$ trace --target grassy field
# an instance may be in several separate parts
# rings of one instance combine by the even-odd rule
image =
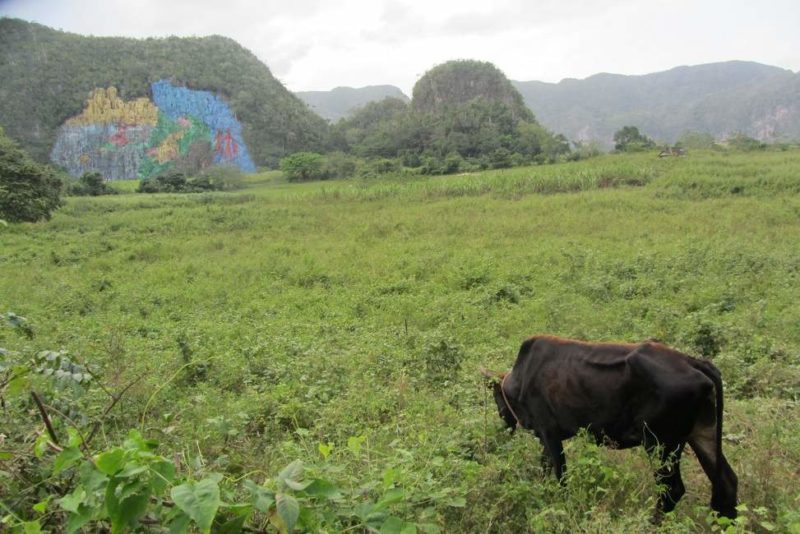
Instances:
[[[0,227],[0,308],[29,318],[37,335],[29,342],[0,329],[0,345],[8,349],[64,349],[87,363],[113,392],[141,376],[103,424],[102,444],[115,444],[132,427],[160,441],[160,453],[178,458],[189,472],[218,471],[229,481],[273,479],[284,466],[299,458],[309,471],[347,489],[339,510],[399,489],[403,496],[386,504],[392,515],[446,532],[516,532],[703,531],[722,528],[708,517],[709,484],[691,453],[682,460],[688,495],[658,527],[649,523],[658,491],[643,451],[608,451],[580,437],[567,443],[568,483],[564,488],[539,473],[539,443],[531,436],[505,433],[477,369],[482,365],[500,370],[511,366],[522,338],[542,332],[585,339],[637,341],[655,337],[692,355],[710,357],[722,371],[726,388],[725,451],[740,480],[740,501],[746,504],[738,530],[800,531],[800,151],[751,154],[696,153],[662,161],[652,155],[606,156],[582,162],[446,177],[287,184],[274,174],[255,175],[241,192],[194,195],[140,195],[124,184],[125,194],[101,198],[70,198],[50,222]],[[81,400],[88,418],[104,407],[102,391]],[[40,499],[35,488],[2,497],[12,505]]]

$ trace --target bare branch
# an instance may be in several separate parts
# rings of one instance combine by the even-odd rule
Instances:
[[[92,440],[106,416],[107,416],[127,391],[144,378],[144,375],[141,375],[123,388],[120,392],[115,395],[111,395],[113,400],[109,406],[104,411],[99,418],[94,424],[87,438],[86,443]]]
[[[31,394],[36,404],[39,411],[41,417],[45,425],[49,435],[52,441],[55,445],[59,446],[60,444],[53,427],[49,417],[46,409],[41,399],[37,393],[32,390]]]

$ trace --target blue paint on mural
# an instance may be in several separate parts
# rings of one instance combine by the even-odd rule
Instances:
[[[151,84],[153,100],[159,111],[176,121],[183,117],[190,116],[200,120],[210,129],[215,164],[234,164],[247,173],[256,170],[243,139],[241,125],[225,102],[209,91],[193,90],[183,87],[174,86],[168,81],[162,80]]]

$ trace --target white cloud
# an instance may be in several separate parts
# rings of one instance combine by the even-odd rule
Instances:
[[[800,5],[794,0],[766,0],[756,3],[716,0],[697,1],[687,0],[495,0],[430,0],[426,3],[409,0],[346,0],[334,3],[317,0],[171,0],[0,0],[0,13],[83,34],[135,36],[198,35],[220,34],[233,38],[255,53],[292,90],[327,89],[340,85],[396,84],[409,94],[416,79],[435,64],[454,58],[472,58],[492,61],[512,79],[557,81],[565,77],[585,77],[597,72],[645,73],[680,65],[735,59],[753,60],[800,70]]]

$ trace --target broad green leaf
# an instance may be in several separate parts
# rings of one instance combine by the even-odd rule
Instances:
[[[215,532],[219,532],[221,534],[237,534],[243,531],[244,524],[250,516],[248,515],[240,515],[228,521],[223,524],[217,529],[215,529]]]
[[[79,470],[81,484],[85,487],[88,493],[96,492],[105,490],[105,486],[108,482],[109,478],[98,470],[89,462],[85,462],[80,465]]]
[[[12,375],[16,375],[6,386],[4,394],[7,398],[13,398],[23,394],[30,383],[26,367],[22,366],[15,366],[12,370]]]
[[[289,480],[298,481],[302,478],[304,470],[302,462],[299,460],[295,460],[284,468],[279,474],[278,478],[283,481]]]
[[[144,452],[148,452],[154,450],[158,445],[158,441],[153,439],[144,439],[138,430],[133,429],[129,431],[127,438],[124,443],[124,447],[130,449],[137,449]]]
[[[466,498],[458,496],[460,497],[453,497],[445,501],[444,504],[448,506],[453,507],[462,508],[466,506]]]
[[[41,527],[38,520],[23,522],[23,530],[24,534],[41,534]]]
[[[155,494],[160,494],[164,492],[169,484],[173,482],[175,478],[176,470],[175,465],[171,462],[167,460],[163,460],[150,465],[150,468],[153,473],[151,480],[151,485]]]
[[[194,521],[203,532],[208,532],[221,502],[219,486],[215,480],[207,478],[199,482],[190,482],[172,488],[171,496],[176,505]]]
[[[0,451],[0,461],[7,460],[13,458],[13,453],[9,451]]]
[[[341,498],[342,494],[340,491],[335,485],[328,481],[320,479],[316,479],[304,490],[307,495],[324,498],[331,500],[336,500]]]
[[[331,441],[327,443],[319,443],[318,448],[319,452],[323,457],[326,461],[332,452],[334,445]]]
[[[430,523],[417,523],[417,529],[425,534],[440,534],[441,530],[436,524]]]
[[[140,479],[123,479],[118,486],[116,493],[117,497],[121,502],[134,495],[147,490],[147,482]]]
[[[244,483],[246,489],[250,492],[253,506],[259,511],[263,513],[267,513],[274,503],[275,499],[274,493],[266,488],[258,485],[250,480],[246,480]]]
[[[136,520],[146,512],[148,506],[150,494],[147,492],[131,496],[121,501],[116,516],[111,517],[112,521],[112,533],[116,534],[125,531],[127,527],[132,526]]]
[[[59,500],[59,505],[66,511],[77,513],[80,505],[86,501],[87,495],[85,489],[79,485],[72,493],[66,495]]]
[[[54,461],[53,468],[53,474],[56,475],[75,464],[79,460],[83,457],[79,449],[73,446],[66,448],[57,455]]]
[[[49,442],[49,436],[43,431],[37,438],[34,444],[34,453],[35,457],[41,459],[48,447]]]
[[[95,464],[98,470],[107,475],[113,475],[123,468],[125,457],[125,452],[123,449],[116,447],[100,454],[95,457]]]
[[[417,530],[415,524],[404,521],[396,517],[390,516],[384,522],[379,531],[380,534],[416,534]]]
[[[51,495],[46,498],[38,503],[32,506],[33,510],[38,513],[43,514],[46,510],[53,495]]]
[[[393,488],[386,491],[382,498],[376,504],[374,508],[376,510],[381,510],[391,505],[401,502],[404,498],[404,491],[399,488]]]
[[[184,513],[180,513],[169,525],[169,530],[170,534],[184,534],[189,532],[189,527],[191,522],[191,518]]]
[[[139,463],[135,461],[131,461],[126,463],[124,467],[120,472],[116,473],[116,476],[120,478],[130,478],[135,477],[147,471],[148,467]]]
[[[70,427],[67,428],[68,440],[68,447],[77,447],[81,445],[83,441],[81,434],[79,433],[77,429]]]
[[[74,513],[70,513],[66,528],[67,534],[73,534],[81,528],[92,519],[91,509],[86,506],[81,506],[78,511]]]
[[[383,478],[383,488],[386,489],[392,487],[397,480],[398,475],[398,471],[394,468],[390,468],[384,471]]]
[[[302,491],[304,490],[314,482],[312,481],[297,481],[290,479],[285,479],[284,482],[287,486],[293,490],[298,491]]]
[[[277,512],[285,527],[287,532],[292,532],[299,516],[299,503],[295,498],[289,495],[281,493],[277,495],[276,504]]]
[[[353,436],[348,438],[347,443],[348,448],[354,455],[358,455],[361,451],[362,445],[367,438],[364,436]]]

